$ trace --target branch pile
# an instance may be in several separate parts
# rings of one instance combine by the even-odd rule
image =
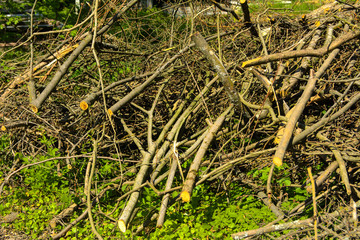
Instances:
[[[63,42],[62,46],[52,49],[55,43],[50,40],[37,45],[35,35],[28,39],[34,40],[35,53],[39,56],[32,69],[20,68],[21,64],[12,66],[1,78],[14,79],[1,86],[1,134],[11,137],[11,145],[5,156],[5,162],[13,162],[19,152],[34,159],[33,164],[25,165],[19,160],[7,172],[0,186],[0,195],[11,194],[4,190],[23,169],[49,161],[58,161],[58,175],[65,169],[76,172],[82,166],[85,172],[79,172],[84,189],[80,203],[74,203],[51,220],[49,224],[53,230],[58,222],[65,221],[63,229],[51,237],[58,240],[77,223],[89,217],[94,234],[101,240],[92,216],[106,194],[112,193],[116,207],[100,214],[114,221],[122,232],[139,225],[137,232],[143,230],[146,224],[161,227],[165,221],[167,208],[178,201],[190,202],[194,186],[202,184],[216,185],[216,180],[239,181],[250,186],[258,185],[244,173],[252,169],[272,166],[267,185],[253,190],[259,192],[259,201],[263,201],[278,217],[277,221],[261,228],[230,235],[235,239],[292,229],[282,239],[288,239],[294,236],[338,237],[342,238],[359,236],[356,226],[360,194],[359,190],[360,132],[359,109],[360,91],[359,38],[360,34],[358,12],[360,7],[334,2],[299,18],[272,16],[270,11],[260,14],[250,22],[234,22],[232,15],[220,18],[202,15],[210,9],[208,5],[193,6],[191,14],[184,19],[160,11],[140,15],[134,7],[135,0],[116,5],[94,6],[93,25],[81,25],[78,36]],[[293,181],[299,181],[297,172],[304,172],[309,178],[307,185],[298,183],[288,187],[305,188],[313,196],[288,212],[281,209],[283,198],[276,198],[287,189],[279,186],[272,175],[274,168],[285,164],[294,171]],[[136,208],[146,187],[158,194],[156,210],[146,220],[136,217]],[[41,136],[54,139],[53,143],[63,157],[39,161],[37,156],[46,153],[40,140]],[[98,170],[103,160],[113,161],[112,178],[102,178]],[[313,206],[313,218],[297,221],[296,217],[307,209],[309,204]],[[330,208],[316,209],[331,196],[341,197]],[[34,96],[31,100],[26,86],[33,78],[35,82]],[[324,168],[314,176],[310,175],[314,168],[305,170],[321,164]],[[76,211],[81,212],[74,222],[65,222]],[[215,3],[210,11],[219,12],[219,3]],[[113,18],[106,18],[111,13],[115,13]]]

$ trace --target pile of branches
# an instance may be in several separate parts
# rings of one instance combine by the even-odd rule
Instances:
[[[52,219],[49,224],[53,228],[77,211],[83,212],[75,221],[67,223],[61,231],[51,236],[58,240],[78,222],[89,218],[94,234],[102,240],[93,221],[92,208],[100,203],[107,192],[117,192],[116,207],[107,212],[121,212],[107,217],[114,220],[123,233],[134,221],[135,210],[144,188],[151,188],[161,199],[158,210],[137,228],[138,233],[148,224],[163,225],[168,207],[178,201],[190,202],[195,185],[216,183],[217,179],[228,182],[238,181],[255,186],[245,173],[251,169],[271,166],[267,184],[256,188],[259,198],[279,217],[276,221],[261,228],[239,233],[229,233],[234,239],[238,239],[291,229],[283,238],[310,236],[359,237],[356,225],[360,194],[358,187],[360,154],[359,87],[359,6],[336,2],[324,6],[308,14],[294,18],[270,14],[270,9],[250,18],[246,0],[239,3],[240,13],[230,6],[213,1],[199,4],[190,3],[188,16],[178,18],[175,13],[185,5],[173,5],[173,9],[149,11],[141,15],[135,7],[137,0],[97,6],[96,3],[87,18],[76,26],[79,30],[75,37],[60,41],[58,32],[32,33],[25,43],[30,43],[29,68],[26,62],[16,62],[0,77],[13,80],[1,86],[1,131],[12,139],[4,161],[14,162],[17,152],[34,157],[34,162],[28,165],[15,161],[0,186],[0,195],[4,195],[5,184],[14,184],[12,178],[24,169],[50,161],[58,161],[58,175],[64,168],[75,169],[82,164],[86,165],[83,175],[84,195],[80,204],[74,203]],[[312,197],[288,212],[281,211],[282,191],[271,173],[284,162],[293,169],[294,181],[300,181],[297,172],[307,172],[309,179],[306,184],[296,184],[292,187],[306,188]],[[36,160],[38,155],[45,154],[39,136],[53,138],[62,156],[41,161]],[[100,179],[95,189],[94,182],[102,158],[118,163],[113,179]],[[313,218],[294,221],[309,205],[313,206]],[[321,210],[316,208],[330,196],[338,198],[332,206]],[[312,176],[311,166],[325,166],[316,176]],[[48,33],[49,39],[37,42],[37,37]],[[179,190],[179,195],[174,198],[170,194]],[[80,164],[76,159],[90,159]],[[209,11],[216,15],[205,15]],[[84,154],[84,149],[92,150]]]

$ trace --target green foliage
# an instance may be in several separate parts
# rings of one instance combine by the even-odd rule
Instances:
[[[45,18],[49,19],[56,20],[63,22],[67,21],[73,23],[76,21],[77,16],[74,14],[69,14],[74,10],[74,6],[75,2],[72,0],[41,0],[43,1],[38,1],[35,7],[35,14],[37,14],[34,20],[40,20],[41,18]],[[15,26],[19,23],[23,21],[28,22],[30,21],[30,13],[34,3],[34,1],[28,0],[21,1],[0,1],[0,8],[2,9],[2,13],[0,13],[0,30],[4,28],[6,25],[11,26]]]
[[[286,211],[290,210],[294,207],[301,202],[305,200],[310,196],[304,188],[295,187],[288,187],[292,183],[291,179],[291,175],[289,166],[285,163],[280,167],[275,167],[272,179],[273,184],[275,189],[279,187],[282,188],[287,187],[286,191],[288,196],[288,201],[282,203],[282,209]],[[270,167],[266,167],[261,169],[254,169],[247,174],[253,177],[253,178],[259,180],[264,186],[267,182],[268,176],[270,171]]]
[[[137,236],[132,235],[137,227],[159,210],[161,198],[150,188],[144,188],[141,199],[137,206],[137,210],[129,230],[124,234],[119,232],[115,222],[98,214],[97,206],[93,208],[93,215],[98,231],[104,238],[131,239],[231,239],[231,233],[253,229],[257,228],[275,219],[273,214],[258,198],[253,196],[252,190],[233,182],[227,187],[228,191],[218,191],[217,185],[201,185],[194,188],[190,203],[184,203],[178,202],[168,208],[166,220],[162,228],[156,228],[153,221],[147,230],[142,232]],[[57,174],[56,170],[60,160],[54,160],[25,169],[21,173],[23,179],[14,187],[10,185],[5,187],[5,193],[0,200],[0,215],[4,216],[12,212],[19,212],[19,218],[12,223],[7,224],[15,229],[23,232],[36,239],[46,230],[48,222],[66,207],[73,203],[80,204],[83,193],[83,186],[75,187],[73,178],[82,183],[88,159],[78,159],[73,170],[69,170],[65,167],[61,169],[61,174]],[[109,190],[102,198],[99,207],[103,212],[117,219],[124,206],[125,200],[117,204],[117,200],[119,192],[129,191],[128,186],[124,185],[120,190]],[[118,176],[121,167],[115,162],[104,159],[97,159],[97,170],[93,180],[100,181]],[[95,239],[87,219],[79,223],[69,231],[63,239]],[[55,138],[43,136],[39,139],[46,153],[37,156],[35,161],[40,161],[55,157],[60,156]],[[298,188],[288,188],[289,200],[283,204],[282,209],[290,209],[308,197],[306,190]],[[286,164],[281,168],[275,170],[275,179],[285,187],[290,183],[289,168]],[[252,171],[249,175],[263,182],[267,180],[269,167]],[[1,136],[0,151],[6,151],[9,145],[8,136]],[[35,159],[17,153],[16,158],[20,159],[25,164],[33,163]],[[81,208],[80,212],[76,212],[66,221],[70,222],[76,219],[85,209]],[[177,198],[180,192],[171,192],[172,198]],[[124,172],[125,176],[133,176],[134,172]],[[100,191],[109,185],[104,184],[97,190]],[[63,226],[57,226],[56,232],[61,230]],[[190,159],[182,165],[187,165],[192,161]],[[162,190],[164,182],[157,188]]]
[[[258,225],[276,219],[269,209],[251,195],[249,197],[250,190],[239,186],[236,184],[231,184],[231,191],[230,204],[228,204],[225,193],[216,194],[209,186],[197,186],[194,190],[192,198],[190,203],[174,205],[168,209],[167,219],[162,227],[149,235],[149,239],[231,239],[230,234],[235,232],[253,229],[260,226]],[[241,198],[239,202],[238,198]]]
[[[285,162],[283,165],[274,169],[273,177],[272,178],[273,182],[276,182],[280,187],[287,186],[291,185],[291,181],[289,168],[287,164]],[[266,184],[269,175],[270,169],[270,167],[264,167],[266,168],[258,169],[254,169],[248,172],[248,176],[249,175],[256,179],[260,180],[262,184]]]
[[[32,7],[32,1],[28,0],[29,1],[12,1],[6,0],[8,1],[1,1],[0,4],[1,9],[5,12],[5,11],[11,13],[18,13],[23,12],[27,9],[28,9]]]
[[[3,152],[7,150],[9,146],[10,141],[8,136],[5,134],[1,136],[0,139],[0,151]]]
[[[23,180],[21,185],[14,188],[11,186],[5,187],[5,194],[1,197],[0,201],[6,201],[6,204],[0,204],[0,215],[5,215],[11,212],[19,212],[18,219],[12,225],[12,227],[29,235],[35,240],[47,226],[47,222],[63,209],[64,206],[68,206],[72,202],[72,197],[69,193],[69,187],[68,189],[69,179],[65,176],[60,176],[55,172],[57,161],[49,161],[45,163],[27,168],[22,171]],[[59,156],[58,149],[53,147],[55,140],[54,138],[47,138],[43,136],[40,141],[46,146],[47,150],[46,155],[38,155],[36,161],[40,161]],[[18,158],[26,165],[34,162],[33,157],[25,157],[21,154],[16,154],[16,158]],[[2,141],[1,148],[7,145],[6,141]],[[66,174],[67,169],[64,169]]]
[[[114,24],[109,32],[113,34],[117,34],[118,38],[120,39],[124,38],[129,43],[135,40],[142,40],[146,39],[152,43],[166,41],[165,36],[168,36],[170,34],[167,34],[170,28],[172,20],[170,16],[160,9],[154,8],[149,9],[142,9],[135,12],[131,12],[127,13],[129,18],[137,19],[136,21],[122,20]]]
[[[141,68],[140,67],[140,60],[134,61],[128,61],[114,60],[116,61],[106,62],[102,62],[102,67],[109,69],[112,69],[105,75],[106,79],[108,79],[109,83],[115,82],[119,80],[128,76],[132,76],[136,74]]]
[[[39,3],[38,7],[38,11],[48,18],[57,20],[64,21],[74,6],[74,1],[66,0],[42,0],[40,5]]]

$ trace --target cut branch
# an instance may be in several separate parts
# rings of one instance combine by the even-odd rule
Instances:
[[[281,231],[289,229],[295,229],[307,227],[313,227],[314,222],[315,218],[310,218],[303,220],[299,220],[292,222],[275,225],[268,226],[257,229],[232,234],[231,237],[236,240],[238,239],[242,239],[246,237],[258,236],[263,234],[277,231]],[[333,218],[341,216],[345,214],[349,214],[353,209],[353,207],[346,207],[340,210],[336,211],[335,211],[329,214],[324,215],[320,218],[324,221],[329,220]],[[356,202],[356,205],[357,209],[360,205],[360,201]]]
[[[250,33],[251,31],[252,36],[258,37],[258,33],[254,25],[252,24],[250,14],[249,8],[247,2],[247,0],[240,0],[241,7],[244,14],[244,17],[245,27],[250,28]]]
[[[85,48],[93,39],[93,34],[89,32],[79,45],[73,52],[70,56],[60,67],[58,71],[57,71],[52,79],[40,95],[34,100],[30,104],[30,108],[34,111],[36,114],[43,103],[50,95],[54,90],[59,83],[62,78],[66,73],[72,64],[77,58]],[[126,11],[139,0],[132,0],[124,7],[104,26],[98,31],[97,36],[99,36],[106,32],[115,21]]]
[[[233,103],[237,110],[241,112],[243,108],[243,106],[240,100],[239,94],[235,88],[234,84],[229,75],[226,69],[216,55],[215,51],[211,49],[211,48],[206,41],[199,32],[196,32],[192,37],[193,42],[194,40],[195,45],[206,57],[218,74],[223,84],[225,90],[231,102]],[[245,113],[247,117],[250,117],[250,113],[245,107]]]
[[[296,124],[300,116],[305,108],[306,104],[310,98],[313,91],[314,90],[317,78],[314,77],[314,72],[315,71],[311,70],[310,75],[310,77],[305,89],[301,97],[294,108],[284,130],[284,132],[273,158],[273,161],[275,165],[280,166],[282,165],[284,155],[288,146]]]
[[[360,32],[358,29],[357,31],[353,31],[345,34],[339,37],[334,41],[332,43],[329,47],[324,47],[317,49],[309,49],[297,50],[280,53],[271,54],[266,56],[260,57],[246,61],[242,63],[242,67],[248,67],[276,61],[281,60],[293,58],[309,56],[320,57],[332,51],[337,48],[338,48],[343,44],[351,40],[360,36]]]
[[[189,202],[190,198],[193,188],[196,176],[200,166],[202,160],[210,144],[217,132],[220,128],[225,120],[226,117],[232,108],[232,106],[230,106],[220,115],[211,127],[207,135],[204,139],[199,149],[196,154],[194,159],[190,167],[180,196],[184,202]]]

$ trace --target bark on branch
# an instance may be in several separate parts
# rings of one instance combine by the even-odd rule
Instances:
[[[180,196],[184,202],[189,202],[190,198],[193,188],[196,176],[200,166],[202,160],[209,146],[215,135],[222,125],[227,115],[230,111],[232,108],[232,106],[230,106],[219,116],[215,122],[211,127],[207,135],[203,141],[191,165],[187,176]]]
[[[194,41],[195,45],[205,56],[212,66],[216,71],[223,84],[225,90],[230,100],[234,105],[238,111],[242,111],[243,107],[245,109],[245,113],[247,117],[250,117],[250,112],[244,107],[243,106],[240,99],[239,94],[235,88],[234,84],[229,75],[226,69],[216,55],[215,51],[211,49],[211,48],[203,37],[199,32],[196,32],[192,37],[193,42]]]
[[[299,220],[291,222],[275,225],[267,226],[257,229],[232,234],[231,237],[236,240],[238,239],[242,239],[254,236],[258,236],[263,234],[277,231],[281,231],[289,229],[295,229],[307,227],[313,227],[313,225],[315,220],[314,217],[303,220]],[[353,207],[346,207],[342,209],[322,216],[321,215],[321,219],[324,221],[332,219],[343,215],[348,214],[353,210]],[[355,205],[356,208],[359,208],[360,204],[359,200]]]
[[[286,59],[301,57],[309,56],[320,57],[332,51],[337,48],[338,48],[343,44],[351,40],[360,36],[360,31],[356,29],[356,31],[349,32],[339,37],[334,41],[332,43],[329,47],[324,47],[317,49],[307,49],[290,51],[279,53],[271,54],[266,56],[260,57],[246,61],[242,63],[242,67],[248,67],[276,61]]]
[[[30,103],[30,108],[34,111],[36,114],[43,103],[50,95],[54,90],[59,83],[62,78],[66,73],[72,64],[89,43],[93,40],[93,33],[89,32],[79,45],[70,56],[60,67],[50,82],[39,96]],[[118,20],[120,16],[136,3],[139,0],[132,0],[125,6],[116,14],[115,14],[113,18],[98,31],[97,35],[99,36],[106,32],[111,26],[114,23]]]
[[[294,108],[292,113],[284,130],[284,132],[273,159],[274,164],[278,166],[282,165],[284,155],[288,146],[296,124],[306,105],[306,104],[310,98],[313,91],[314,90],[317,78],[313,76],[315,75],[313,69],[310,73],[310,78],[307,85],[301,97]]]

